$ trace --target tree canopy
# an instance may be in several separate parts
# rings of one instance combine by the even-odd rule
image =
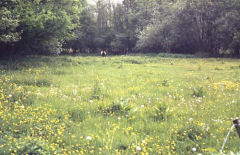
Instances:
[[[60,52],[60,49],[57,48],[61,46],[62,42],[71,39],[74,35],[73,30],[78,26],[81,9],[81,0],[20,0],[2,0],[0,4],[1,11],[0,12],[1,19],[0,20],[0,35],[1,47],[5,46],[14,48],[15,52],[32,53],[39,53]],[[9,51],[3,51],[5,53]]]
[[[209,55],[224,55],[228,54],[234,56],[240,55],[240,4],[238,0],[147,0],[123,0],[122,3],[115,3],[111,0],[97,0],[95,5],[89,4],[87,0],[2,0],[0,3],[0,44],[1,53],[7,54],[9,50],[15,53],[32,53],[36,54],[59,53],[64,49],[71,49],[75,52],[97,52],[102,49],[107,50],[113,54],[120,54],[132,52],[147,52],[192,53],[206,53]]]

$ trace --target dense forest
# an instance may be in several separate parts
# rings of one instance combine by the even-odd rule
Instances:
[[[69,52],[95,53],[101,50],[105,50],[112,54],[124,54],[134,52],[154,53],[165,52],[170,53],[205,54],[215,56],[223,55],[240,56],[240,0],[139,0],[125,0],[121,3],[114,3],[113,0],[96,0],[96,4],[91,4],[86,0],[0,0],[0,55],[19,54],[57,54]]]

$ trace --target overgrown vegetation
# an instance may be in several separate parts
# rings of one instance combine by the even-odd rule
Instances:
[[[234,118],[239,116],[240,111],[238,107],[240,102],[240,83],[239,78],[240,74],[239,61],[235,59],[226,59],[172,58],[180,55],[165,55],[164,57],[153,55],[116,56],[103,58],[94,56],[90,57],[82,56],[71,57],[67,56],[51,57],[41,56],[27,57],[13,61],[0,60],[0,154],[132,154],[211,154],[218,153]],[[223,153],[239,152],[239,138],[235,130],[231,134]],[[222,70],[215,70],[216,66]]]

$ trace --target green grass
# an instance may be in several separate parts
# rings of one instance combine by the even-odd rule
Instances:
[[[0,154],[29,154],[33,153],[40,154],[143,154],[195,154],[199,153],[206,154],[219,153],[223,141],[235,117],[239,117],[240,111],[240,61],[236,59],[217,59],[213,58],[203,59],[180,55],[163,55],[110,56],[105,58],[95,56],[60,56],[56,57],[38,56],[27,57],[12,61],[0,60]],[[240,140],[234,128],[223,152],[239,152]],[[191,151],[196,147],[196,152]]]

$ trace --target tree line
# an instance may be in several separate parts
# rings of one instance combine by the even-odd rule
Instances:
[[[0,55],[17,54],[27,54],[31,53],[36,54],[43,54],[56,53],[60,52],[62,46],[65,41],[69,40],[75,36],[73,30],[79,26],[79,21],[80,15],[82,8],[82,4],[81,0],[1,0],[0,3]]]
[[[2,0],[0,4],[0,46],[1,54],[8,54],[9,52],[26,54],[30,53],[37,54],[44,54],[66,52],[78,52],[95,53],[101,50],[106,50],[110,53],[115,54],[122,54],[134,52],[151,52],[185,53],[189,54],[197,53],[211,55],[225,55],[240,56],[240,4],[239,0],[142,0],[125,0],[120,4],[113,3],[113,0],[96,0],[96,5],[90,5],[87,0]]]

